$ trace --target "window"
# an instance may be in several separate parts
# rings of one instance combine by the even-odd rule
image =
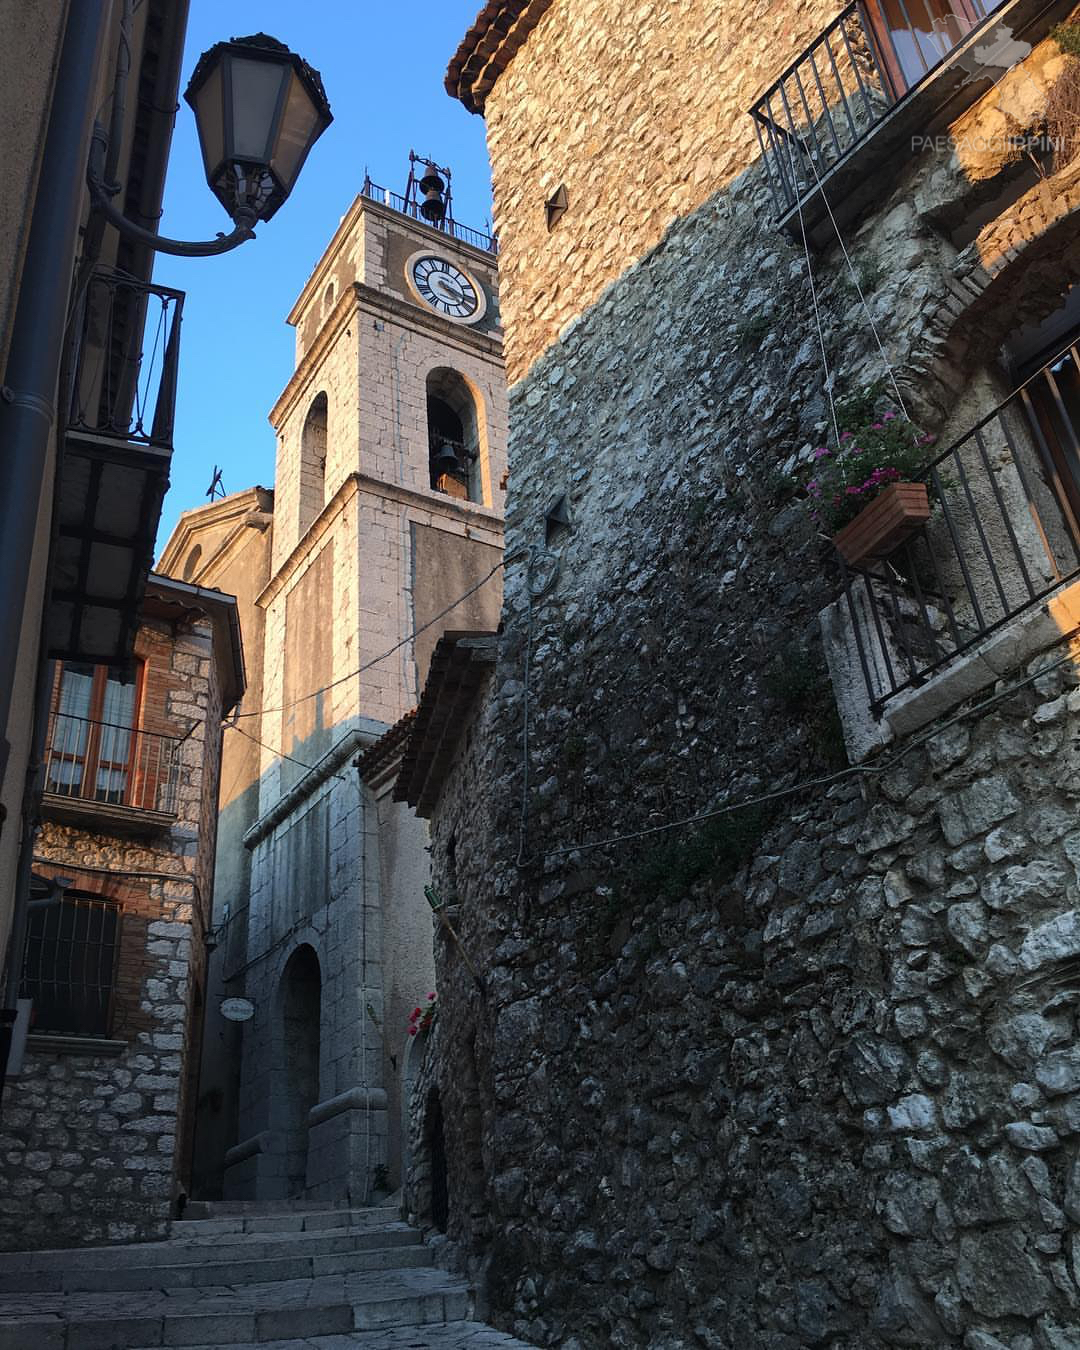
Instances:
[[[67,891],[58,900],[33,902],[29,913],[20,996],[34,999],[33,1031],[72,1035],[109,1036],[121,922],[119,905],[103,897]]]
[[[883,64],[899,98],[952,51],[968,33],[1000,5],[1001,0],[921,0],[918,5],[905,4],[905,0],[868,0],[868,12]]]
[[[141,666],[128,671],[110,667],[67,662],[61,666],[46,766],[46,789],[49,793],[124,805],[131,779]]]

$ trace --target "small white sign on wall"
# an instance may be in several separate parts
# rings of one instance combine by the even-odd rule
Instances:
[[[231,1021],[242,1022],[249,1020],[255,1015],[255,1005],[251,1000],[241,997],[229,997],[222,1001],[220,1009],[222,1016]]]

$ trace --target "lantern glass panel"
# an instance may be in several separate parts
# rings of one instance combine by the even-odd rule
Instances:
[[[195,113],[206,175],[209,179],[224,158],[224,135],[222,81],[222,65],[217,63],[195,95]]]
[[[289,90],[277,145],[274,150],[273,167],[286,192],[290,192],[312,142],[318,121],[318,112],[307,90],[295,71],[291,71]]]
[[[275,117],[282,80],[291,72],[276,62],[239,58],[234,55],[230,57],[231,71],[233,126],[232,158],[265,163],[269,161],[272,137],[275,129]]]

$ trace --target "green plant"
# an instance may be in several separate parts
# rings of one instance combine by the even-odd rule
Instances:
[[[783,647],[767,668],[764,680],[765,692],[779,702],[790,712],[799,712],[804,710],[819,697],[826,682],[824,671],[813,659],[805,646],[796,642],[790,642]]]
[[[1050,36],[1058,45],[1063,54],[1075,56],[1080,56],[1080,22],[1071,21],[1060,24],[1051,29]]]
[[[868,297],[878,290],[887,275],[885,270],[876,260],[868,260],[860,263],[855,270],[855,279],[849,275],[842,280],[841,285],[844,292],[854,299],[861,291],[862,297]]]
[[[836,533],[891,483],[915,477],[924,467],[933,437],[921,434],[911,422],[889,409],[879,412],[874,390],[869,390],[846,401],[841,407],[839,445],[815,448],[811,467],[803,481],[812,520],[827,533]]]
[[[772,817],[763,805],[740,808],[713,818],[688,835],[672,838],[656,847],[639,864],[630,878],[634,889],[670,900],[683,897],[695,883],[706,879],[717,884],[729,879],[756,849]]]
[[[566,738],[563,744],[563,754],[567,763],[571,765],[577,764],[585,758],[587,747],[587,743],[584,737],[577,733],[570,733]]]
[[[746,316],[736,322],[736,336],[739,346],[745,349],[759,344],[769,331],[771,326],[770,319],[762,313]]]

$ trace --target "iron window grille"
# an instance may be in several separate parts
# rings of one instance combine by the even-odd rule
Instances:
[[[33,1030],[37,1032],[104,1038],[111,1033],[114,995],[120,946],[121,910],[115,902],[98,897],[67,891],[58,901],[30,911],[20,996],[33,999]]]

